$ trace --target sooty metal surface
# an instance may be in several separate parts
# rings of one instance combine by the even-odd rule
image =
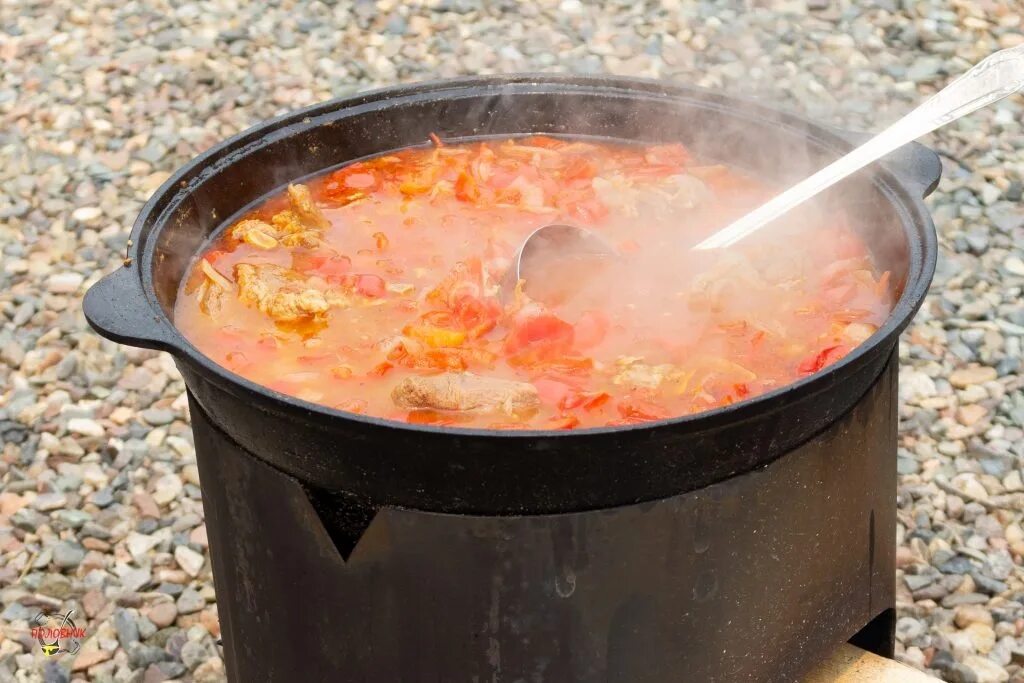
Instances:
[[[390,508],[380,509],[361,538],[354,538],[317,513],[320,495],[240,449],[210,422],[198,404],[191,405],[228,670],[233,681],[344,681],[354,683],[514,682],[551,683],[661,683],[795,680],[824,654],[877,618],[864,644],[891,656],[895,536],[896,362],[891,358],[886,370],[849,413],[808,442],[767,466],[696,491],[651,503],[580,513],[518,517],[454,515]]]

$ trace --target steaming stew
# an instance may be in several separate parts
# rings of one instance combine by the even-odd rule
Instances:
[[[839,215],[813,217],[781,234],[718,252],[689,253],[686,247],[769,196],[767,189],[727,167],[699,163],[680,145],[631,146],[544,137],[445,145],[434,136],[431,144],[357,162],[303,184],[295,184],[233,224],[194,263],[176,303],[176,324],[201,351],[233,372],[285,394],[344,410],[416,423],[463,427],[564,429],[640,423],[730,405],[822,370],[870,336],[891,310],[889,274],[876,272],[863,242]],[[538,227],[553,222],[573,223],[600,232],[626,256],[613,266],[571,268],[554,260],[544,302],[531,300],[521,286],[504,305],[497,288],[521,239]]]

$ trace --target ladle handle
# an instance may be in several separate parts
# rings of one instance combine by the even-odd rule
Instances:
[[[698,244],[693,249],[713,249],[732,245],[843,179],[900,147],[955,120],[1002,99],[1024,88],[1024,45],[996,52],[976,65],[907,115],[859,147]]]

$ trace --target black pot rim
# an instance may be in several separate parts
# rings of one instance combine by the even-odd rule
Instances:
[[[456,93],[467,89],[520,87],[516,92],[620,91],[623,95],[683,98],[697,94],[731,113],[742,107],[749,117],[772,116],[781,127],[798,128],[803,136],[839,153],[851,150],[854,144],[833,129],[747,98],[711,93],[704,89],[648,79],[526,73],[507,76],[464,77],[385,87],[319,103],[263,121],[208,149],[177,170],[146,202],[132,228],[130,254],[134,265],[122,268],[107,277],[126,276],[137,278],[148,307],[154,314],[150,321],[162,329],[146,340],[110,332],[102,323],[93,320],[87,300],[86,317],[107,336],[126,344],[163,349],[191,366],[222,389],[242,399],[259,398],[264,410],[267,397],[274,402],[274,410],[311,421],[346,420],[374,427],[440,436],[467,437],[495,437],[529,440],[538,438],[577,439],[608,434],[688,426],[693,432],[712,431],[755,415],[778,411],[790,399],[795,400],[829,390],[866,355],[878,347],[893,344],[924,301],[936,265],[937,242],[931,217],[912,187],[885,167],[876,167],[872,175],[877,189],[903,213],[911,212],[910,222],[924,229],[908,236],[909,266],[905,288],[882,327],[841,360],[815,374],[735,404],[697,413],[632,425],[561,430],[501,430],[423,425],[346,412],[286,395],[232,373],[202,353],[177,328],[158,302],[152,276],[156,234],[166,226],[165,215],[187,196],[190,183],[201,181],[207,172],[231,161],[239,152],[269,142],[279,131],[298,125],[317,125],[316,117],[405,99]]]

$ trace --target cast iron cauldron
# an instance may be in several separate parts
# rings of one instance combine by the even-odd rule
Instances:
[[[899,303],[875,337],[824,372],[736,406],[645,425],[569,432],[449,430],[347,414],[276,393],[232,374],[207,359],[175,329],[170,317],[180,281],[192,256],[219,226],[283,184],[370,155],[424,142],[432,131],[447,139],[544,133],[654,142],[682,141],[701,158],[721,160],[782,184],[853,147],[851,136],[757,104],[697,89],[629,79],[529,76],[462,79],[387,89],[321,104],[256,126],[201,155],[169,179],[145,205],[132,231],[131,262],[91,287],[83,304],[88,321],[108,339],[172,352],[188,387],[228,672],[235,681],[651,683],[794,679],[844,639],[891,655],[894,590],[896,402],[896,339],[924,298],[936,262],[934,227],[921,199],[936,186],[941,168],[936,155],[914,144],[844,184],[823,201],[841,202],[872,246],[880,268],[890,270]]]

